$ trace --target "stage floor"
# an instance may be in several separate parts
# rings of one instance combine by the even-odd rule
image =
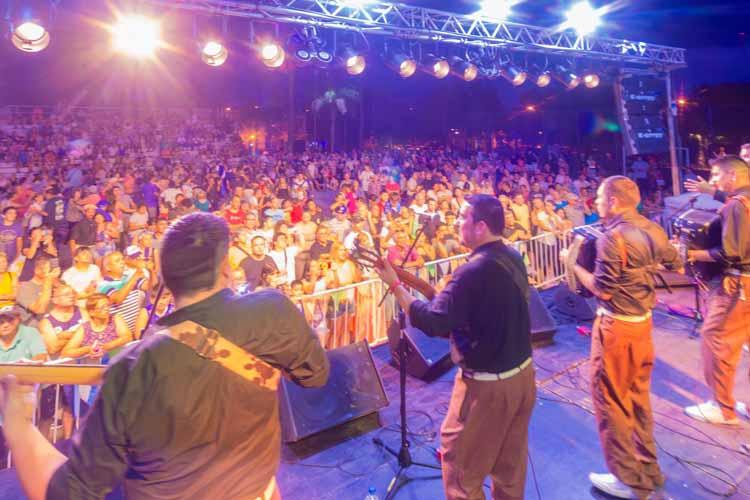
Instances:
[[[652,387],[652,395],[660,462],[667,477],[667,493],[676,500],[703,499],[716,497],[699,484],[719,494],[730,494],[734,483],[741,489],[730,498],[750,499],[750,457],[740,452],[741,444],[750,442],[750,424],[745,420],[739,428],[722,428],[694,422],[683,414],[682,407],[705,400],[710,395],[703,381],[699,339],[690,337],[693,321],[668,315],[663,303],[655,314],[654,336],[657,358]],[[590,471],[605,472],[605,467],[598,440],[587,383],[589,339],[577,333],[578,322],[550,308],[559,326],[554,344],[534,350],[539,390],[530,430],[530,453],[535,473],[529,467],[526,491],[527,500],[573,500],[608,497],[592,491],[587,476]],[[375,415],[332,429],[292,446],[285,446],[278,478],[284,500],[358,500],[364,498],[370,485],[376,487],[381,499],[396,469],[396,461],[371,442],[376,436],[395,449],[399,447],[398,371],[389,364],[388,346],[379,346],[373,352],[391,404]],[[434,450],[439,447],[439,427],[446,410],[456,368],[429,383],[411,377],[407,379],[408,425],[414,460],[438,464]],[[439,472],[413,467],[407,471],[408,482],[401,487],[395,499],[436,500],[445,498]],[[750,401],[750,385],[747,379],[749,357],[745,353],[737,378],[737,397]],[[5,473],[0,473],[0,500],[22,498],[14,481]],[[660,292],[660,299],[671,305],[692,305],[692,291],[680,290],[671,296]],[[543,297],[549,305],[552,294],[545,291]]]
[[[670,315],[666,311],[666,304],[693,305],[692,291],[683,289],[670,295],[660,292],[661,304],[655,314],[654,336],[657,358],[652,385],[652,402],[654,410],[660,463],[667,477],[667,493],[676,500],[702,499],[715,497],[698,483],[718,493],[729,493],[733,488],[710,474],[740,486],[732,498],[750,499],[750,457],[740,452],[741,444],[750,442],[750,424],[745,420],[739,428],[723,428],[693,421],[683,414],[683,407],[706,399],[710,395],[703,380],[699,339],[690,337],[694,321]],[[559,325],[555,344],[534,350],[538,387],[538,400],[530,428],[530,453],[536,475],[529,466],[526,490],[526,499],[567,500],[608,497],[593,491],[588,480],[588,472],[606,472],[598,439],[588,386],[588,364],[589,339],[576,332],[578,322],[550,308]],[[399,423],[398,372],[389,362],[388,346],[381,346],[372,350],[391,404],[380,412],[380,428],[367,421],[327,431],[317,438],[310,438],[300,449],[286,447],[278,479],[285,499],[352,500],[364,498],[370,485],[376,487],[381,499],[396,469],[396,461],[372,443],[377,436],[394,448],[399,448]],[[434,451],[439,445],[439,426],[446,411],[456,368],[429,383],[407,377],[408,414],[407,427],[415,435],[410,437],[414,460],[438,464]],[[401,488],[395,498],[414,500],[436,500],[445,498],[438,472],[413,466],[406,474],[411,480]],[[747,380],[748,357],[745,353],[737,378],[736,397],[750,401],[750,385]],[[550,305],[552,292],[545,292],[542,297]]]

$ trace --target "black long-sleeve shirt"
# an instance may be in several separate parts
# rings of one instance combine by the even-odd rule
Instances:
[[[409,310],[409,318],[412,325],[432,336],[450,336],[453,361],[461,367],[477,371],[499,373],[517,367],[531,355],[530,324],[528,296],[528,279],[522,256],[500,242],[493,242],[478,247],[472,254],[468,262],[457,269],[446,287],[430,302],[414,301]],[[501,259],[506,265],[499,264],[495,259]],[[522,284],[525,289],[520,289],[517,283]]]
[[[683,265],[678,252],[670,242],[664,230],[657,224],[640,215],[634,210],[616,216],[605,225],[604,236],[596,241],[597,254],[594,274],[596,287],[599,292],[598,303],[613,313],[634,316],[643,316],[655,307],[656,301],[654,274],[659,263],[671,270],[681,269]],[[620,245],[617,240],[616,233],[620,235],[621,241],[625,246],[625,266]]]
[[[750,272],[750,216],[745,205],[740,201],[730,197],[741,196],[750,200],[750,186],[743,186],[729,196],[723,193],[723,199],[726,203],[720,212],[722,227],[722,239],[721,246],[709,249],[709,253],[713,259],[728,268],[733,268],[745,272]],[[715,195],[716,200],[720,198]],[[717,194],[722,192],[717,190]]]
[[[248,381],[215,362],[202,358],[189,347],[165,335],[153,335],[120,354],[108,369],[100,392],[82,429],[75,435],[69,460],[55,472],[46,496],[53,500],[99,498],[124,479],[128,499],[170,499],[253,498],[259,496],[278,468],[280,456],[280,429],[277,394]],[[276,291],[264,291],[235,297],[230,290],[224,290],[204,300],[179,310],[158,322],[163,325],[172,325],[188,320],[218,331],[222,336],[282,371],[298,384],[308,387],[324,385],[328,377],[329,363],[324,351],[302,315],[290,300]]]

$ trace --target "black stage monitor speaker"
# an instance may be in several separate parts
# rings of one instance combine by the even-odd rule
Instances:
[[[592,321],[596,316],[596,311],[593,303],[593,299],[587,299],[571,291],[566,283],[561,283],[555,291],[554,298],[554,303],[558,310],[567,315],[576,318],[577,321]]]
[[[553,342],[557,327],[556,323],[548,310],[536,288],[530,287],[530,299],[529,308],[531,323],[531,335],[532,343],[537,346],[549,344]]]
[[[279,398],[283,442],[295,442],[332,427],[375,412],[389,404],[380,376],[374,364],[368,344],[364,341],[327,351],[331,368],[327,384],[320,388],[303,388],[283,378],[280,385]]]
[[[406,353],[407,357],[406,372],[411,375],[418,378],[428,378],[438,375],[452,366],[450,358],[450,344],[448,338],[431,337],[415,327],[406,327]],[[399,365],[399,326],[397,320],[392,320],[388,332],[389,345],[393,363],[397,366]]]

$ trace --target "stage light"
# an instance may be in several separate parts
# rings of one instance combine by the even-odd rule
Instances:
[[[413,57],[400,53],[395,53],[390,58],[390,62],[395,68],[401,77],[405,79],[413,76],[417,69],[417,62]]]
[[[536,111],[536,107],[532,105],[528,105],[525,107],[526,111],[530,112],[534,112]]]
[[[477,14],[482,17],[485,17],[493,20],[502,21],[506,20],[510,15],[513,2],[509,0],[484,0],[481,4],[481,9]]]
[[[686,99],[683,97],[679,97],[677,100],[677,102],[678,106],[683,107],[685,107],[688,103],[687,99]]]
[[[500,69],[500,74],[514,86],[519,86],[524,84],[526,80],[528,75],[526,71],[517,68],[511,65],[506,65]]]
[[[556,78],[569,90],[575,89],[580,84],[581,80],[579,76],[573,72],[568,70],[561,66],[558,66],[555,75]]]
[[[315,61],[319,63],[324,67],[334,61],[334,54],[325,49],[325,41],[319,36],[315,27],[307,26],[302,31],[291,36],[287,42],[287,49],[294,54],[294,62],[300,65],[305,65],[311,62]]]
[[[228,59],[228,49],[221,43],[214,40],[210,40],[204,44],[201,51],[201,58],[207,65],[215,67],[221,66]]]
[[[345,69],[348,74],[352,76],[356,76],[362,74],[366,67],[366,60],[364,56],[356,52],[352,49],[346,49],[342,55]]]
[[[113,45],[115,50],[135,57],[144,57],[151,56],[160,43],[160,27],[158,22],[138,15],[132,15],[121,18],[113,28]]]
[[[50,35],[43,25],[33,21],[26,21],[17,26],[12,32],[11,41],[16,48],[25,52],[38,52],[43,50],[50,44]]]
[[[543,88],[547,87],[551,82],[552,77],[549,71],[542,71],[536,75],[534,79],[535,83],[538,87]]]
[[[427,58],[428,62],[425,69],[433,76],[438,79],[443,79],[449,75],[450,71],[450,65],[446,59],[444,58],[432,55],[428,55]]]
[[[583,80],[584,85],[588,88],[591,89],[598,87],[600,83],[600,78],[597,74],[592,72],[589,72],[584,75]]]
[[[284,63],[286,54],[283,48],[277,42],[269,42],[262,45],[260,52],[261,59],[264,65],[270,68],[278,68]]]
[[[476,65],[469,61],[465,61],[459,57],[453,57],[450,62],[451,70],[453,74],[467,82],[471,82],[477,78],[479,71]]]
[[[585,0],[574,5],[567,13],[567,24],[575,30],[580,36],[584,36],[593,33],[599,25],[601,20],[599,12],[595,9]]]

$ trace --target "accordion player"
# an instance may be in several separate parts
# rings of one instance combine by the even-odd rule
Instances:
[[[576,264],[590,272],[594,271],[596,260],[596,240],[603,236],[603,224],[595,224],[593,225],[578,227],[573,230],[573,239],[569,247],[565,263],[566,273],[566,280],[568,287],[571,291],[584,297],[591,297],[592,293],[581,284],[575,274],[574,268]]]
[[[672,222],[673,234],[678,238],[680,254],[684,262],[688,262],[688,250],[707,250],[711,248],[721,246],[722,232],[720,215],[714,212],[695,209],[688,209],[676,217]],[[708,281],[721,274],[723,269],[721,264],[714,262],[696,262],[686,265],[686,273],[701,281]]]

